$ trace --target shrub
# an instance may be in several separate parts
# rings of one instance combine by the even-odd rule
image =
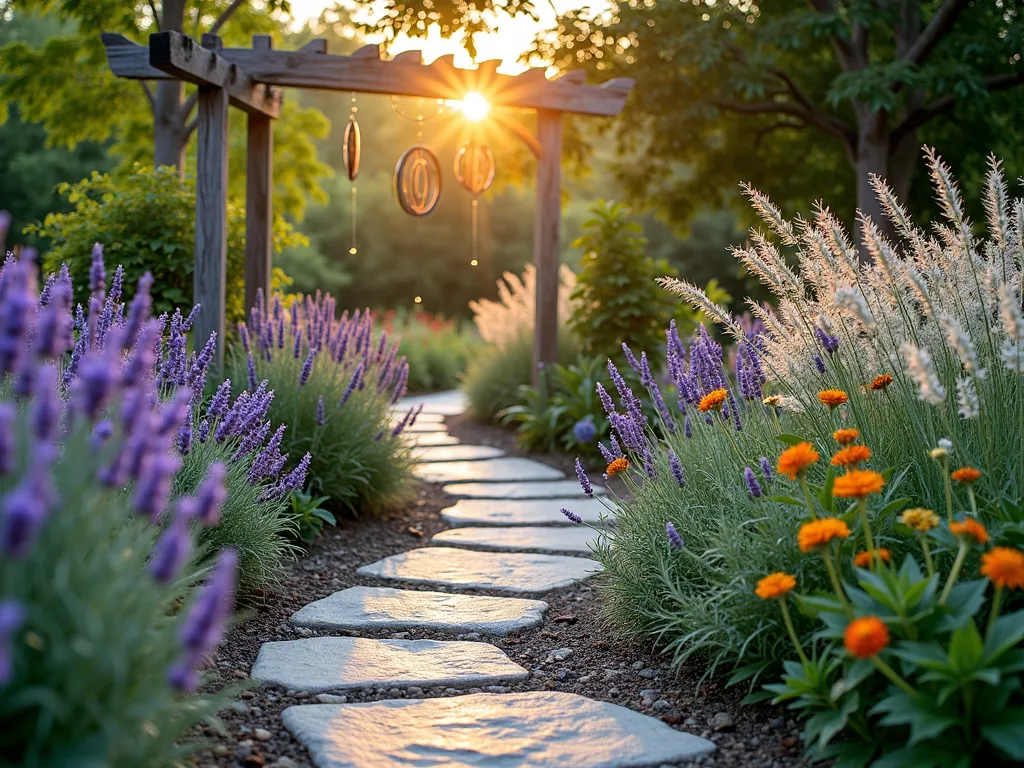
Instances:
[[[668,322],[673,305],[671,297],[658,287],[656,277],[674,273],[666,260],[655,260],[646,254],[646,243],[640,225],[628,219],[628,210],[620,204],[599,201],[591,208],[593,216],[582,225],[584,234],[572,244],[584,250],[576,285],[570,297],[575,304],[568,324],[579,339],[582,353],[603,358],[620,358],[622,344],[654,353],[662,337],[662,330]],[[692,312],[685,331],[692,327]]]
[[[422,393],[452,389],[457,387],[471,355],[476,349],[478,340],[473,332],[454,321],[444,319],[426,312],[399,313],[392,310],[387,312],[381,322],[382,329],[390,335],[397,335],[400,339],[398,354],[405,357],[409,366],[408,388],[410,392]]]
[[[52,246],[46,257],[44,267],[49,271],[57,271],[65,262],[77,287],[75,300],[88,308],[87,276],[91,261],[89,255],[95,243],[104,243],[107,258],[123,266],[125,279],[132,285],[147,271],[154,276],[153,302],[155,311],[172,313],[175,307],[191,304],[193,294],[195,193],[193,180],[179,181],[176,170],[168,167],[152,168],[137,165],[130,174],[122,176],[95,173],[76,184],[60,183],[58,190],[74,208],[68,213],[49,214],[41,225],[28,228],[35,234],[50,240]],[[232,321],[244,319],[244,263],[245,217],[244,205],[229,199],[227,213],[226,315]],[[279,215],[274,222],[274,249],[278,253],[283,247],[301,242],[303,238]]]
[[[288,423],[280,444],[290,454],[297,456],[310,453],[309,476],[311,493],[329,497],[330,508],[355,513],[376,511],[405,499],[411,488],[411,460],[408,446],[399,436],[413,414],[393,425],[391,408],[405,393],[408,363],[397,355],[397,341],[389,345],[386,333],[374,338],[370,311],[343,312],[340,319],[335,317],[335,305],[331,296],[304,297],[285,308],[278,293],[267,307],[262,298],[250,314],[250,322],[239,326],[241,343],[229,358],[229,372],[237,390],[247,381],[251,389],[257,380],[266,380],[275,395],[268,411],[272,430]]]
[[[184,395],[162,405],[154,393],[155,320],[147,324],[148,296],[140,290],[125,320],[119,311],[88,327],[85,344],[73,342],[70,312],[72,289],[66,272],[52,281],[37,298],[33,264],[8,260],[0,277],[0,377],[4,383],[0,408],[0,734],[0,763],[13,766],[74,765],[178,766],[189,749],[183,741],[192,725],[211,716],[220,703],[213,697],[182,696],[197,686],[196,671],[218,642],[233,605],[235,557],[229,550],[221,554],[213,572],[196,570],[191,527],[215,521],[224,490],[214,473],[197,495],[170,502],[170,482],[178,464],[171,445],[186,415]],[[64,392],[59,369],[72,367],[65,353],[75,344],[70,391]]]
[[[754,595],[754,584],[768,572],[787,571],[808,591],[830,587],[823,563],[803,557],[795,540],[807,494],[797,482],[777,476],[774,462],[782,443],[800,434],[823,456],[838,449],[833,432],[854,428],[874,453],[870,463],[888,477],[879,504],[878,540],[900,562],[911,548],[895,527],[895,513],[908,504],[944,509],[948,493],[959,510],[971,501],[966,487],[948,488],[949,472],[927,455],[944,438],[952,442],[958,462],[987,468],[977,487],[1000,501],[996,512],[1012,535],[1021,537],[1022,430],[1024,325],[1020,302],[1021,223],[1010,214],[1024,203],[1008,203],[998,164],[991,169],[987,202],[991,240],[975,237],[949,172],[934,156],[929,159],[946,223],[933,239],[914,226],[881,182],[878,193],[905,245],[898,249],[867,219],[861,225],[870,263],[862,263],[844,230],[826,210],[797,228],[757,193],[751,199],[780,240],[795,250],[797,269],[790,268],[777,247],[758,233],[738,256],[776,295],[776,309],[754,308],[766,330],[750,342],[733,319],[694,286],[670,280],[666,284],[723,325],[739,346],[735,373],[727,377],[720,348],[703,332],[688,349],[670,335],[666,361],[679,399],[649,380],[646,387],[658,409],[657,429],[645,427],[636,396],[624,386],[617,392],[624,407],[609,418],[639,478],[630,500],[617,503],[618,529],[599,546],[608,613],[625,632],[659,637],[679,659],[697,653],[709,660],[709,671],[742,663],[751,682],[789,653],[782,619]],[[808,483],[828,489],[836,473],[819,462],[809,470]],[[805,644],[817,628],[807,616],[795,615],[796,630]],[[674,550],[665,534],[670,522],[685,541],[685,550]],[[726,400],[714,407],[712,397],[701,411],[701,399],[721,389]],[[829,492],[813,504],[832,503]],[[755,498],[750,475],[762,492]]]

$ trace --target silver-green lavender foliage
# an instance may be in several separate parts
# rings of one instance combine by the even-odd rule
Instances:
[[[951,468],[968,465],[983,469],[982,494],[1005,501],[994,511],[1006,525],[1021,527],[1018,507],[1024,487],[1024,324],[1021,318],[1021,271],[1024,266],[1024,200],[1010,200],[998,161],[991,161],[985,204],[988,234],[966,220],[957,186],[941,161],[929,151],[928,162],[943,218],[929,234],[915,225],[881,179],[874,183],[900,241],[889,241],[869,219],[859,222],[869,262],[862,262],[849,235],[825,208],[809,220],[787,221],[769,201],[752,189],[747,192],[777,242],[756,231],[736,256],[774,292],[773,307],[751,303],[751,310],[763,323],[761,365],[767,377],[766,392],[778,397],[778,407],[740,398],[738,382],[727,382],[737,398],[743,429],[718,416],[709,426],[691,402],[671,409],[672,432],[661,424],[647,432],[649,448],[631,453],[636,484],[631,498],[617,503],[615,533],[602,541],[596,554],[606,568],[603,581],[609,615],[627,632],[656,638],[680,659],[696,653],[715,665],[754,664],[785,658],[789,652],[777,611],[753,594],[757,579],[780,569],[795,574],[805,589],[824,584],[819,560],[800,554],[795,541],[801,509],[767,496],[801,496],[798,485],[770,473],[784,445],[776,437],[784,432],[812,440],[822,456],[811,477],[822,484],[829,456],[838,448],[830,435],[838,427],[856,427],[874,454],[871,468],[892,470],[881,505],[902,497],[914,505],[944,508],[943,467],[927,455],[942,439],[952,441]],[[735,319],[690,284],[666,279],[663,284],[714,319],[736,340],[744,337]],[[830,387],[847,391],[850,402],[832,413],[817,400],[817,392]],[[897,552],[906,545],[891,519],[879,523],[881,543]],[[754,499],[743,474],[750,467],[765,495]],[[665,525],[671,522],[686,544],[682,550],[671,547]],[[875,377],[887,374],[894,380],[887,388],[871,389]],[[956,509],[969,507],[963,489],[953,488]],[[671,463],[682,469],[686,484],[681,487]],[[810,633],[814,626],[798,616],[801,631]],[[655,478],[643,471],[645,450]]]

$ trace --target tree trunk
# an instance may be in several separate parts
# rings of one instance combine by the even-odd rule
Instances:
[[[178,80],[165,80],[157,83],[153,107],[154,143],[154,165],[158,167],[163,165],[177,167],[179,176],[183,175],[185,160],[185,149],[187,138],[185,127],[188,115],[184,113],[182,99],[184,90],[183,83]],[[163,0],[160,27],[162,31],[172,30],[183,32],[185,8],[185,0]]]
[[[871,112],[865,112],[858,122],[858,134],[855,163],[857,194],[857,208],[860,213],[868,217],[887,235],[891,235],[891,226],[871,186],[870,175],[876,175],[886,179],[890,178],[890,141],[888,125],[888,114],[884,109]],[[856,226],[861,261],[866,261],[870,258],[860,241],[860,227]]]

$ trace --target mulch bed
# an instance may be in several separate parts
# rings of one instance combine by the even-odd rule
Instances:
[[[559,690],[619,704],[658,718],[676,728],[709,738],[720,747],[714,754],[690,765],[741,766],[776,768],[811,764],[803,759],[798,725],[787,710],[766,705],[740,706],[743,690],[725,689],[720,681],[707,681],[696,691],[703,669],[692,663],[676,673],[652,649],[623,641],[604,623],[595,605],[596,591],[584,584],[539,597],[551,604],[545,622],[538,628],[503,638],[457,637],[494,643],[532,674],[528,680],[500,690]],[[355,575],[361,565],[426,544],[432,535],[445,528],[439,512],[453,501],[437,487],[423,485],[410,507],[371,519],[343,520],[337,528],[329,529],[285,572],[278,587],[257,598],[258,603],[246,610],[220,649],[210,690],[246,679],[262,643],[333,633],[291,628],[286,619],[301,606],[352,585],[373,585],[375,580]],[[314,695],[256,688],[243,692],[236,711],[223,712],[224,733],[203,729],[212,746],[194,756],[195,766],[311,766],[307,752],[282,726],[279,713],[290,705],[317,702]],[[466,443],[496,445],[512,455],[523,455],[505,429],[473,424],[462,417],[448,420],[450,431]],[[466,690],[378,688],[347,692],[349,702],[459,695]],[[456,639],[444,633],[411,631],[396,634],[402,638]],[[546,462],[572,473],[572,460],[560,456]],[[384,632],[377,637],[395,637],[396,633]]]

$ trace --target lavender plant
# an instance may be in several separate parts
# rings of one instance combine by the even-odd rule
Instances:
[[[189,749],[184,736],[194,723],[212,716],[220,703],[214,697],[192,696],[207,655],[216,648],[234,603],[236,553],[223,549],[210,569],[196,567],[195,529],[216,521],[225,491],[217,469],[209,472],[197,495],[171,499],[171,479],[179,464],[172,444],[187,415],[188,387],[165,403],[158,398],[153,370],[156,321],[148,319],[149,301],[144,280],[125,317],[119,306],[120,276],[115,274],[108,293],[100,260],[94,261],[90,320],[80,326],[86,341],[74,338],[70,311],[71,285],[66,272],[50,277],[39,296],[31,252],[16,261],[9,258],[0,274],[0,649],[0,765],[28,765],[178,766]]]
[[[397,417],[391,409],[405,393],[408,374],[407,361],[397,356],[398,344],[384,333],[374,337],[372,315],[367,311],[344,312],[337,318],[334,299],[318,294],[314,297],[306,296],[287,306],[279,293],[266,303],[261,295],[257,306],[251,310],[249,324],[239,324],[239,344],[229,359],[229,371],[236,388],[265,380],[275,393],[268,410],[271,431],[287,426],[277,439],[281,448],[294,456],[306,456],[299,468],[308,468],[311,493],[327,496],[330,508],[351,513],[371,512],[402,500],[411,488],[411,462],[408,444],[399,436],[416,417],[413,411]]]

